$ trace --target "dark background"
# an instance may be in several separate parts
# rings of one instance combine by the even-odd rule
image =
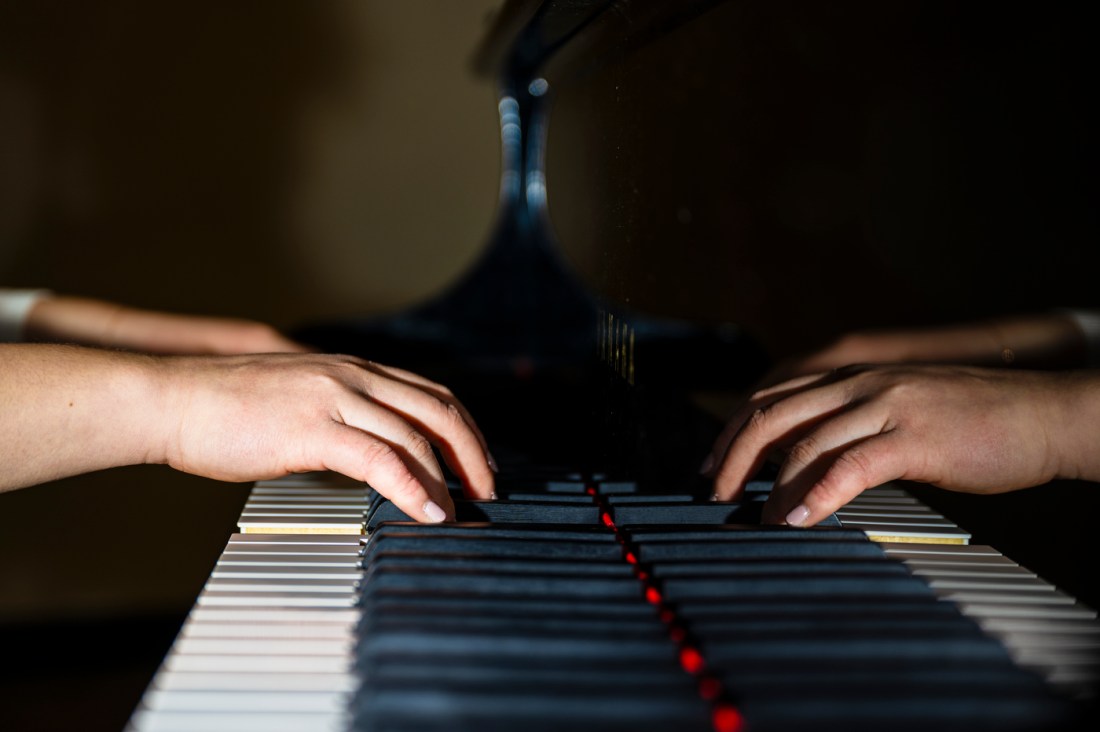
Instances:
[[[648,313],[743,325],[777,357],[812,347],[855,327],[929,323],[1066,306],[1097,307],[1097,159],[1092,18],[1067,6],[1012,8],[953,2],[724,2],[662,36],[636,39],[630,6],[588,33],[596,53],[567,56],[546,71],[553,95],[547,179],[553,229],[582,278],[600,292]],[[466,63],[496,2],[247,3],[3,2],[0,17],[0,282],[115,298],[143,306],[254,317],[285,327],[316,317],[384,311],[416,301],[453,279],[475,256],[493,221],[498,147],[492,83],[472,78]],[[9,729],[120,729],[234,526],[246,489],[141,466],[0,495],[0,705]],[[1096,605],[1088,531],[1096,487],[1066,484],[1046,490],[985,499],[929,495],[976,534]]]

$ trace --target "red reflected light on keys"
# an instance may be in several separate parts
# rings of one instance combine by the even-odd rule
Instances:
[[[714,707],[712,714],[712,722],[715,732],[742,732],[745,728],[745,722],[743,717],[737,709],[727,704],[720,704]]]
[[[638,563],[637,557],[635,556],[633,552],[627,551],[624,555],[625,560],[628,564],[635,565]]]
[[[700,679],[698,688],[700,695],[704,700],[713,701],[717,699],[721,694],[721,685],[718,680],[710,677],[705,677]]]
[[[705,666],[705,662],[698,650],[689,646],[681,649],[680,654],[680,661],[681,665],[686,672],[695,675],[701,673]]]
[[[615,525],[609,513],[603,512],[601,515],[601,522],[606,526],[614,528]]]
[[[597,490],[593,487],[588,487],[585,491],[587,495],[592,496],[596,496],[597,494]]]
[[[645,590],[645,597],[648,602],[655,605],[659,605],[662,601],[662,595],[656,588],[650,587]]]
[[[672,610],[668,609],[665,609],[660,612],[660,619],[662,623],[669,624],[674,620],[675,616]]]

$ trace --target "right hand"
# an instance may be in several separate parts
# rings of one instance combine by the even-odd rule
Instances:
[[[317,470],[332,470],[369,484],[417,521],[454,520],[454,508],[431,446],[435,444],[462,479],[466,492],[474,497],[486,499],[493,494],[494,478],[485,441],[467,411],[447,388],[405,371],[346,356],[290,354],[283,355],[164,358],[166,411],[162,420],[162,449],[150,462],[164,462],[182,471],[226,481],[253,481]]]

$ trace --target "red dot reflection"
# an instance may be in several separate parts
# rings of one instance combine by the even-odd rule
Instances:
[[[602,523],[607,526],[612,528],[616,527],[609,513],[603,512],[600,518]]]
[[[628,564],[635,565],[638,563],[637,557],[635,556],[633,552],[627,551],[624,555],[625,560]]]
[[[721,694],[722,689],[720,682],[715,678],[705,677],[699,680],[699,694],[704,700],[713,701],[717,699]]]
[[[720,704],[715,707],[712,713],[712,722],[715,732],[743,732],[745,725],[744,719],[738,710],[727,704]]]
[[[662,602],[662,597],[660,592],[656,588],[650,587],[645,590],[645,599],[652,604],[657,605]]]
[[[694,675],[702,672],[705,665],[704,659],[697,649],[688,646],[681,649],[680,654],[680,661],[681,665],[686,672]]]

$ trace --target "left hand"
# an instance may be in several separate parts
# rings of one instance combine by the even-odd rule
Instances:
[[[728,424],[714,444],[708,472],[715,477],[717,499],[734,500],[770,453],[778,449],[787,455],[763,512],[763,522],[799,526],[816,524],[868,488],[899,479],[928,483],[951,490],[979,493],[997,493],[1041,484],[1057,477],[1077,477],[1063,468],[1060,446],[1074,442],[1064,434],[1072,425],[1067,405],[1073,403],[1073,379],[1065,374],[981,369],[972,367],[887,365],[878,367],[856,366],[794,379],[755,393]]]

